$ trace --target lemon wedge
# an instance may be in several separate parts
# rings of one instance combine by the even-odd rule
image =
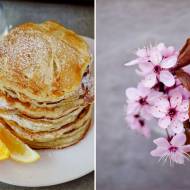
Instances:
[[[0,160],[4,160],[9,158],[10,154],[9,150],[8,149],[4,143],[0,140]]]
[[[25,144],[15,136],[7,129],[4,127],[0,126],[0,139],[5,146],[9,150],[10,154],[10,156],[13,160],[25,163],[30,163],[38,160],[40,157],[38,153],[30,148],[29,146]]]

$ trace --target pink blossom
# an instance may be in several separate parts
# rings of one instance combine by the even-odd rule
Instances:
[[[162,128],[164,128],[171,127],[174,133],[180,133],[184,131],[183,122],[187,120],[188,119],[188,115],[189,101],[187,100],[183,100],[182,95],[178,92],[177,92],[172,95],[172,96],[168,98],[166,97],[162,97],[156,102],[154,106],[153,105],[151,109],[153,117],[159,118],[158,125]]]
[[[148,119],[151,117],[150,108],[153,104],[153,103],[160,95],[160,93],[144,87],[140,84],[137,88],[130,88],[126,89],[126,94],[128,106],[127,109],[127,114],[135,114],[139,113],[144,116],[147,120]]]
[[[157,46],[153,47],[152,46],[143,48],[142,49],[138,49],[136,52],[137,59],[131,61],[125,64],[127,66],[135,65],[137,64],[141,64],[143,63],[148,64],[148,63],[150,60],[151,52],[153,48],[154,50],[154,48],[158,50],[162,56],[162,58],[167,58],[171,56],[178,55],[178,53],[173,46],[166,47],[164,43],[159,43]]]
[[[190,65],[186,65],[188,66],[183,67],[183,70],[188,73],[190,74]]]
[[[166,47],[164,43],[159,43],[157,46],[157,48],[160,52],[161,53],[163,58],[167,58],[171,56],[178,55],[178,53],[173,46]]]
[[[169,96],[171,96],[176,93],[180,93],[181,94],[183,99],[185,100],[189,100],[190,96],[190,92],[178,81],[180,80],[176,80],[176,85],[170,89],[168,89],[170,88],[166,89],[166,93],[167,92]]]
[[[149,136],[150,138],[150,131],[146,124],[146,122],[144,118],[143,118],[138,114],[134,114],[136,115],[127,115],[126,118],[125,118],[129,125],[132,130],[134,130],[148,138]]]
[[[137,59],[131,61],[125,64],[126,66],[130,66],[138,64],[148,63],[150,55],[150,48],[141,48],[143,49],[138,49],[136,52]]]
[[[165,160],[169,159],[171,164],[172,161],[180,164],[184,163],[184,159],[189,157],[187,152],[190,152],[190,145],[185,145],[186,137],[184,133],[185,130],[183,122],[189,119],[188,113],[190,96],[190,92],[182,85],[181,81],[174,76],[173,75],[177,61],[178,53],[172,46],[166,47],[164,43],[157,44],[157,46],[139,49],[136,53],[137,58],[126,64],[127,66],[132,65],[138,65],[138,69],[136,69],[137,74],[141,75],[143,78],[137,88],[130,88],[126,89],[126,94],[128,106],[127,106],[125,118],[131,129],[140,133],[147,137],[150,137],[150,130],[147,126],[147,121],[153,117],[158,118],[158,125],[162,128],[167,130],[168,138],[159,138],[153,141],[158,147],[150,153],[153,154],[151,155],[160,157]],[[190,73],[190,66],[183,68],[186,72]]]
[[[169,141],[165,138],[162,137],[162,138],[155,139],[153,142],[157,145],[157,148],[155,150],[151,151],[151,155],[154,156],[159,157],[162,159],[166,160],[169,158],[171,164],[172,161],[183,165],[185,157],[187,160],[189,156],[189,155],[186,153],[190,151],[190,145],[185,145],[186,139],[186,138],[185,134],[181,133],[176,135]]]
[[[143,76],[150,72],[152,68],[152,63],[150,61],[150,57],[152,49],[152,47],[145,47],[147,48],[138,49],[136,53],[137,59],[131,61],[125,64],[125,66],[137,65],[138,63],[139,69],[136,69],[136,73]]]
[[[151,50],[150,57],[150,63],[148,67],[149,67],[149,72],[147,72],[144,80],[143,83],[145,86],[150,88],[154,86],[157,82],[161,82],[166,86],[170,87],[174,85],[175,83],[175,79],[171,72],[170,73],[169,69],[175,66],[177,61],[177,56],[172,56],[167,58],[163,58],[161,52],[157,49],[155,48]],[[147,68],[146,70],[148,70]]]
[[[149,48],[139,49],[135,54],[139,57],[138,58],[124,65],[128,66],[138,64],[139,68],[140,69],[135,71],[140,75],[145,76],[145,78],[143,82],[145,86],[146,87],[151,88],[159,82],[161,82],[166,86],[170,87],[174,85],[175,83],[175,79],[171,72],[170,73],[170,69],[176,65],[177,59],[177,54],[174,48],[170,46],[170,47],[167,48],[163,43],[158,44],[158,46]]]

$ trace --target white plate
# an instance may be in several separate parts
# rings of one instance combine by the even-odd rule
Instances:
[[[70,181],[78,178],[89,173],[94,170],[94,127],[91,127],[88,132],[86,136],[82,141],[75,145],[65,149],[57,150],[43,150],[39,151],[41,157],[39,161],[31,164],[24,164],[20,163],[10,160],[0,162],[0,181],[3,182],[14,185],[21,186],[33,187],[48,186],[62,183]],[[93,39],[85,38],[89,45],[92,53],[94,52],[94,43]]]

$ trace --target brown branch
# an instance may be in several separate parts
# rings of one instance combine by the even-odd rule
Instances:
[[[189,74],[183,70],[181,69],[178,70],[177,71],[176,69],[175,74],[177,77],[181,82],[185,88],[189,91],[190,91],[190,74]]]
[[[177,67],[176,65],[175,70],[181,69],[182,68],[190,64],[190,39],[187,39],[185,44],[180,51],[179,54],[177,62]]]

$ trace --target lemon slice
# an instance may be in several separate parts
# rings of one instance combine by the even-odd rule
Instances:
[[[8,149],[10,153],[10,157],[14,160],[25,163],[30,163],[35,161],[39,159],[40,157],[38,153],[30,148],[29,146],[25,144],[15,136],[7,129],[4,127],[0,126],[0,140],[2,140],[2,141]]]
[[[0,139],[0,160],[4,160],[8,158],[9,158],[10,154],[10,153],[8,149],[2,141]]]

